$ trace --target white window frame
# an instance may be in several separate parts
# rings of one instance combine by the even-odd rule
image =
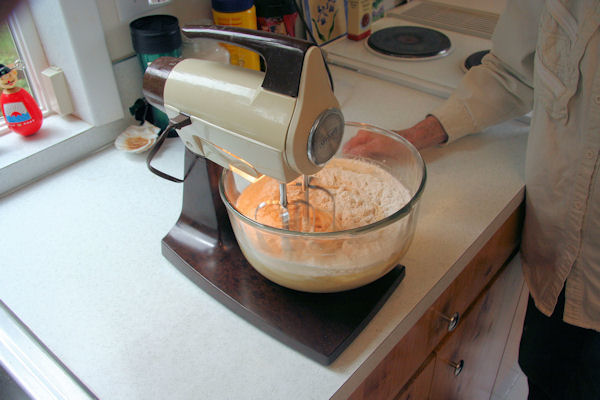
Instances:
[[[12,132],[0,137],[0,197],[39,178],[76,161],[112,142],[128,123],[121,101],[100,18],[95,0],[28,0],[20,3],[10,20],[16,40],[26,44],[20,51],[27,66],[29,76],[37,94],[47,89],[41,78],[41,72],[50,65],[59,67],[64,72],[74,109],[73,115],[61,116],[51,113],[46,115],[40,131],[30,138],[25,138]],[[42,107],[47,108],[52,99],[42,96]]]

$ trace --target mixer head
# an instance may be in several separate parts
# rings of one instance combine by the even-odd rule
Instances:
[[[194,59],[159,58],[148,67],[144,76],[143,91],[150,104],[166,112],[188,149],[229,169],[250,180],[266,175],[280,182],[278,198],[257,205],[256,218],[275,215],[285,230],[313,231],[329,219],[333,225],[335,217],[333,197],[326,189],[310,184],[308,176],[319,171],[338,150],[343,135],[344,119],[333,91],[332,81],[320,48],[306,41],[262,31],[220,26],[189,26],[182,29],[188,38],[210,38],[242,46],[261,54],[266,64],[265,73],[223,63]],[[325,211],[311,207],[309,194],[311,190],[324,191],[332,198],[330,210]],[[305,198],[288,201],[286,185],[301,175],[305,177],[301,183]]]
[[[159,58],[148,67],[144,76],[143,92],[151,104],[164,111],[171,119],[182,114],[190,117],[191,125],[178,131],[188,150],[254,179],[264,174],[284,183],[290,182],[301,175],[310,175],[318,172],[337,151],[343,134],[344,120],[333,92],[331,80],[320,48],[307,41],[262,31],[220,26],[189,26],[182,29],[183,33],[190,38],[210,38],[245,47],[262,55],[266,65],[265,73],[223,63],[194,59]]]

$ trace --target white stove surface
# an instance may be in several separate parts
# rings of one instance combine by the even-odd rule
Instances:
[[[450,6],[454,6],[472,10],[475,10],[493,13],[498,15],[502,13],[506,5],[506,0],[434,0],[439,4],[445,4]]]
[[[397,83],[441,97],[445,98],[456,88],[464,74],[464,62],[467,57],[476,52],[491,49],[491,32],[480,34],[476,36],[451,30],[412,21],[402,18],[403,12],[420,4],[429,5],[437,5],[441,4],[422,1],[414,1],[404,6],[399,7],[387,13],[385,17],[373,24],[372,32],[388,27],[399,26],[419,26],[431,28],[441,32],[448,36],[451,42],[451,50],[446,56],[429,59],[398,59],[376,54],[366,46],[366,39],[359,41],[353,41],[346,38],[341,38],[323,47],[329,63],[335,65],[347,68],[366,75]],[[478,11],[483,17],[485,23],[493,29],[498,14]],[[466,11],[469,18],[470,10],[462,8],[451,9],[447,11],[449,16],[455,11]],[[438,20],[445,21],[444,14],[445,10],[441,9]],[[464,24],[469,28],[471,20]]]

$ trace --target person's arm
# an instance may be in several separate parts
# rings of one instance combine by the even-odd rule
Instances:
[[[377,135],[368,130],[359,130],[356,135],[347,142],[343,148],[343,154],[347,155],[379,157],[392,156],[403,149],[404,145],[397,140],[384,135]],[[411,128],[404,131],[395,131],[414,145],[418,149],[424,148],[445,142],[448,137],[438,120],[434,116],[429,116]]]
[[[533,62],[537,36],[538,20],[544,0],[509,0],[506,8],[499,20],[492,39],[493,44],[491,53],[485,56],[481,65],[469,70],[458,87],[444,103],[432,111],[429,117],[412,127],[398,132],[419,148],[451,142],[465,135],[478,132],[487,127],[525,114],[531,110],[533,101]]]
[[[397,131],[396,132],[405,138],[410,142],[418,149],[425,148],[446,143],[449,138],[444,128],[440,122],[436,117],[430,115],[409,129]]]
[[[499,20],[492,39],[492,51],[484,57],[481,65],[471,68],[465,75],[459,86],[447,100],[434,110],[423,120],[412,127],[396,132],[408,140],[419,149],[452,142],[463,136],[478,132],[487,127],[525,114],[532,109],[533,101],[533,62],[537,38],[538,20],[545,0],[508,0],[506,8]],[[381,140],[370,142],[369,135],[362,133],[349,141],[344,147],[344,151],[358,155],[365,153],[382,153],[390,151]]]

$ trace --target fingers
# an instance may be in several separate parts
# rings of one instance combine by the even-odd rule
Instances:
[[[389,153],[392,148],[384,142],[376,138],[372,138],[368,140],[357,144],[355,144],[352,146],[344,147],[344,154],[351,155],[367,157],[384,156]]]
[[[343,152],[353,154],[353,149],[364,144],[368,143],[373,140],[374,135],[370,131],[364,130],[359,130],[356,135],[349,140],[343,147]]]
[[[350,155],[368,157],[386,157],[393,156],[402,149],[402,145],[395,139],[371,132],[367,130],[361,130],[343,146],[343,154]],[[404,131],[397,132],[402,136],[400,132],[404,133]]]
[[[360,156],[364,156],[366,152],[365,145],[357,145],[348,148],[344,146],[344,154],[347,155]]]

